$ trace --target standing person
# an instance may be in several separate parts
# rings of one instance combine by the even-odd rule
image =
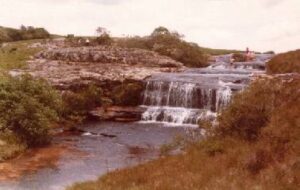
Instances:
[[[233,67],[233,64],[235,60],[233,57],[233,54],[231,54],[230,57],[230,67]]]
[[[246,61],[249,61],[251,57],[251,53],[248,47],[246,49]]]

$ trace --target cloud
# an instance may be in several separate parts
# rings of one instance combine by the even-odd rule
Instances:
[[[196,42],[201,46],[216,48],[243,49],[248,46],[259,51],[274,50],[279,51],[284,51],[295,49],[300,43],[300,36],[298,35],[300,28],[300,14],[299,10],[300,4],[299,0],[197,0],[87,0],[14,0],[0,0],[0,10],[1,14],[0,21],[1,25],[15,27],[19,27],[21,24],[46,27],[51,33],[65,34],[72,33],[80,35],[91,35],[95,34],[95,30],[98,26],[107,27],[115,36],[130,35],[149,35],[156,26],[166,26],[172,30],[176,30],[186,36],[186,40]]]
[[[123,3],[127,0],[87,0],[90,1],[94,3],[106,5],[114,5],[118,4]]]
[[[265,7],[267,8],[271,8],[280,4],[285,0],[263,0],[262,2]]]

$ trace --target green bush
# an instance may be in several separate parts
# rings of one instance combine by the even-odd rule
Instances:
[[[0,81],[0,131],[10,130],[29,146],[35,146],[47,143],[49,139],[49,130],[53,122],[57,121],[61,103],[60,95],[54,90],[43,80],[34,80],[31,76],[25,75],[17,78],[7,77]]]
[[[235,53],[232,55],[232,59],[233,58],[235,62],[246,62],[247,60],[247,59],[246,55],[245,55],[241,53]]]
[[[183,63],[187,66],[194,67],[202,67],[207,66],[208,56],[204,53],[203,48],[201,48],[196,44],[187,42],[183,40],[181,35],[176,32],[170,32],[167,28],[159,27],[154,30],[150,36],[142,37],[138,37],[128,38],[117,40],[117,45],[122,47],[135,48],[139,48],[154,51],[162,55],[171,57],[173,59]]]
[[[111,37],[110,38],[109,34],[105,34],[107,33],[104,34],[100,36],[95,39],[94,39],[93,43],[96,43],[98,45],[111,45],[113,41]]]
[[[277,55],[267,63],[267,73],[271,74],[290,73],[300,73],[300,50],[295,50],[297,51],[293,51]]]
[[[113,99],[115,104],[121,106],[135,106],[139,105],[140,101],[141,94],[143,90],[143,85],[139,83],[130,83],[132,82],[126,83],[125,81],[125,83],[115,87],[113,90]]]
[[[70,119],[78,117],[84,117],[87,113],[89,111],[93,108],[98,107],[96,106],[101,106],[101,100],[103,93],[101,88],[93,84],[90,84],[90,85],[83,87],[79,89],[76,89],[72,91],[68,91],[64,92],[62,96],[63,102],[63,106],[62,117],[66,119]]]
[[[20,30],[12,28],[0,27],[0,43],[3,42],[9,42],[22,40],[41,39],[49,38],[50,36],[49,32],[43,28],[35,28],[31,26],[25,27],[26,26],[21,26]]]

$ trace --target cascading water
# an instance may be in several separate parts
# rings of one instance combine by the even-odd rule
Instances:
[[[242,89],[250,82],[250,78],[253,73],[263,73],[264,64],[269,56],[262,53],[255,61],[245,63],[243,66],[242,63],[235,63],[235,65],[230,65],[229,62],[228,55],[216,57],[217,63],[207,68],[201,69],[190,69],[181,73],[167,73],[154,75],[146,81],[146,87],[143,96],[143,105],[146,109],[142,116],[142,120],[146,122],[160,122],[178,125],[195,125],[202,119],[213,119],[216,117],[216,113],[225,107],[230,101],[233,94]]]

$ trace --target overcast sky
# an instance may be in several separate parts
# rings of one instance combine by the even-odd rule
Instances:
[[[260,51],[274,50],[277,52],[281,52],[300,48],[300,0],[0,0],[0,25],[14,27],[18,27],[22,24],[44,27],[52,33],[61,34],[94,35],[97,26],[105,27],[110,31],[113,36],[132,35],[149,35],[156,26],[165,26],[171,30],[175,30],[185,35],[186,40],[195,42],[202,46],[216,48],[244,49],[248,46],[252,49]]]

